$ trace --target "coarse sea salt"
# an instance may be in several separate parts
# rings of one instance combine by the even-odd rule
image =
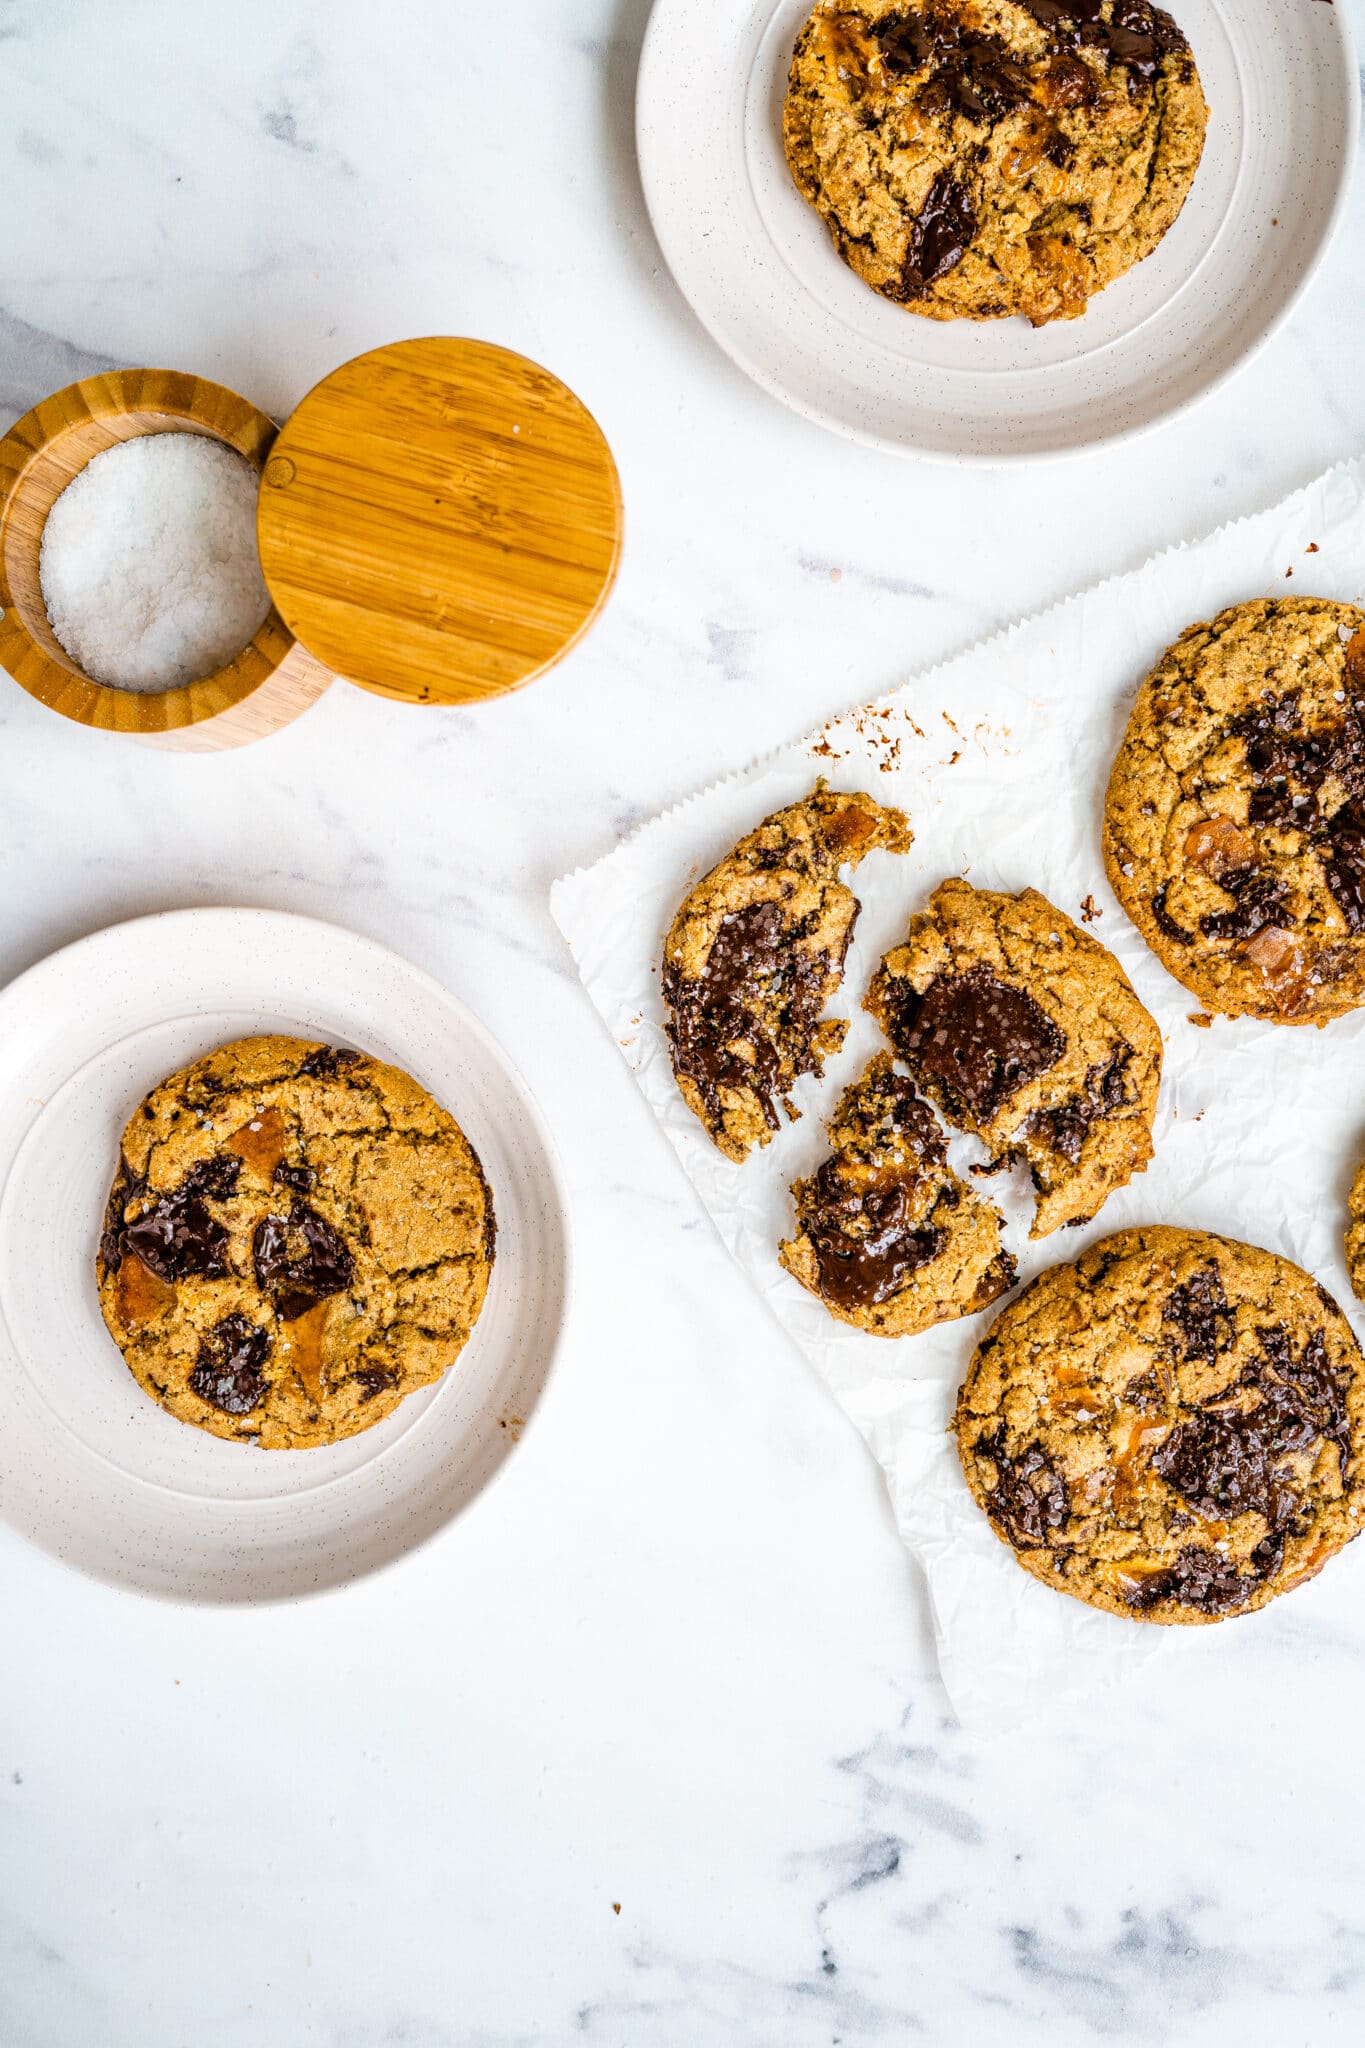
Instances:
[[[41,543],[40,578],[43,600],[54,632],[63,649],[91,680],[121,690],[152,693],[193,682],[224,666],[249,643],[271,609],[254,536],[259,474],[243,456],[216,440],[185,431],[141,435],[96,455],[58,497],[48,516]]]

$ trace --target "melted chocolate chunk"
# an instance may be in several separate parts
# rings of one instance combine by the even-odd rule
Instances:
[[[1280,1384],[1281,1398],[1297,1405],[1300,1415],[1310,1423],[1315,1434],[1337,1444],[1343,1484],[1349,1475],[1351,1460],[1350,1428],[1343,1378],[1329,1365],[1324,1331],[1314,1332],[1307,1340],[1300,1355],[1295,1359],[1289,1337],[1282,1325],[1256,1331],[1267,1360]]]
[[[837,1306],[851,1310],[874,1306],[898,1292],[908,1275],[931,1261],[941,1250],[945,1234],[939,1227],[907,1227],[909,1191],[903,1180],[854,1186],[844,1178],[838,1159],[826,1160],[814,1177],[813,1199],[803,1202],[799,1223],[814,1248],[820,1275],[821,1293]]]
[[[1246,941],[1271,925],[1287,927],[1294,923],[1284,907],[1287,890],[1284,882],[1253,867],[1226,872],[1219,884],[1234,897],[1234,907],[1226,911],[1210,913],[1200,919],[1200,929],[1205,937],[1216,940]]]
[[[268,1215],[257,1225],[253,1238],[253,1263],[259,1289],[273,1295],[276,1311],[283,1321],[295,1320],[322,1299],[347,1290],[355,1273],[352,1255],[332,1226],[305,1202],[295,1201],[288,1217]]]
[[[324,1045],[309,1055],[302,1061],[298,1070],[300,1074],[316,1078],[331,1078],[336,1076],[342,1068],[355,1063],[363,1057],[358,1051]]]
[[[206,1206],[206,1198],[225,1201],[234,1193],[242,1161],[225,1153],[197,1164],[185,1177],[178,1188],[159,1199],[150,1210],[122,1226],[119,1236],[120,1256],[131,1251],[158,1277],[170,1283],[189,1275],[220,1277],[227,1272],[228,1233]]]
[[[961,261],[975,232],[976,218],[970,193],[945,170],[935,178],[921,212],[912,223],[903,265],[901,286],[904,299],[914,300]]]
[[[664,994],[670,1013],[668,1029],[678,1073],[694,1081],[709,1119],[718,1124],[722,1117],[719,1089],[750,1090],[758,1098],[770,1129],[779,1128],[775,1102],[782,1069],[781,1053],[759,1015],[760,1007],[779,1006],[778,1030],[788,1041],[796,1074],[812,1071],[816,1064],[808,1049],[823,1001],[829,955],[804,952],[784,928],[778,904],[764,900],[727,915],[718,930],[701,977],[685,980],[670,963],[664,969]],[[752,1049],[752,1061],[732,1050],[740,1041]]]
[[[1260,1514],[1274,1527],[1293,1513],[1293,1498],[1283,1473],[1271,1462],[1276,1456],[1308,1447],[1316,1433],[1311,1424],[1291,1406],[1269,1396],[1251,1409],[1203,1410],[1176,1426],[1153,1452],[1152,1468],[1202,1516],[1228,1520],[1249,1510]]]
[[[251,1412],[262,1399],[268,1385],[262,1369],[271,1347],[266,1331],[250,1323],[243,1315],[234,1312],[215,1325],[202,1340],[189,1386],[202,1399],[226,1413],[239,1416]]]
[[[1229,1561],[1217,1552],[1189,1545],[1181,1550],[1173,1567],[1146,1575],[1140,1582],[1124,1591],[1124,1601],[1136,1611],[1143,1612],[1168,1601],[1208,1614],[1224,1614],[1244,1605],[1259,1582],[1261,1574],[1243,1577]]]
[[[1091,1066],[1086,1075],[1084,1095],[1054,1108],[1038,1111],[1029,1119],[1028,1130],[1073,1164],[1078,1162],[1087,1135],[1094,1122],[1113,1116],[1128,1101],[1123,1076],[1134,1055],[1132,1049],[1124,1043],[1109,1060]]]
[[[935,56],[939,46],[936,22],[930,17],[913,14],[891,15],[878,23],[874,32],[886,69],[894,75],[910,74],[926,67]]]
[[[890,1034],[903,1059],[920,1075],[939,1082],[949,1097],[965,1103],[974,1117],[986,1123],[1025,1084],[1051,1069],[1065,1050],[1065,1037],[1028,992],[999,982],[986,967],[976,967],[959,976],[939,975],[921,996],[906,986],[897,987]]]
[[[398,1384],[399,1374],[390,1368],[364,1368],[351,1376],[360,1388],[360,1400],[366,1404],[388,1388]]]
[[[1290,1522],[1300,1505],[1288,1468],[1278,1461],[1309,1448],[1323,1437],[1337,1445],[1343,1483],[1349,1471],[1350,1439],[1344,1389],[1329,1365],[1323,1331],[1314,1332],[1296,1358],[1287,1331],[1280,1326],[1257,1331],[1264,1360],[1248,1368],[1234,1385],[1170,1432],[1153,1455],[1152,1466],[1200,1514],[1227,1519],[1249,1510],[1263,1515],[1272,1534]],[[1239,1394],[1256,1396],[1251,1405],[1236,1405]]]
[[[977,1455],[989,1458],[996,1468],[997,1480],[988,1502],[992,1515],[1001,1522],[1010,1541],[1017,1547],[1036,1547],[1046,1542],[1049,1532],[1061,1529],[1069,1517],[1070,1505],[1066,1481],[1037,1442],[1030,1444],[1013,1461],[1004,1455],[1005,1427],[1002,1422],[991,1436],[981,1438],[976,1446]]]
[[[1176,1287],[1163,1305],[1162,1321],[1174,1326],[1178,1334],[1181,1353],[1185,1360],[1212,1363],[1233,1341],[1234,1321],[1217,1268],[1211,1265],[1197,1271],[1188,1282]]]

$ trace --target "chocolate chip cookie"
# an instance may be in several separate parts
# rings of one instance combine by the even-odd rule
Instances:
[[[906,817],[861,793],[832,792],[821,780],[808,797],[764,820],[698,883],[681,903],[665,942],[662,979],[671,1060],[682,1096],[724,1154],[738,1163],[779,1128],[778,1104],[792,1117],[791,1091],[799,1076],[819,1073],[826,1057],[841,1045],[848,1023],[820,1015],[839,986],[858,908],[857,898],[839,876],[877,848],[902,853],[912,841]]]
[[[1365,610],[1306,596],[1244,603],[1186,630],[1140,688],[1110,779],[1104,813],[1104,859],[1115,893],[1159,959],[1211,1012],[1289,1023],[1319,1023],[1365,1002]]]
[[[1075,1264],[1046,1271],[1001,1313],[975,1353],[958,1401],[954,1425],[968,1487],[1023,1566],[1046,1584],[1111,1612],[1153,1622],[1205,1623],[1254,1609],[1308,1580],[1358,1532],[1365,1505],[1365,1363],[1352,1331],[1331,1297],[1300,1268],[1267,1251],[1202,1232],[1157,1227],[1119,1232],[1091,1248]]]
[[[779,1247],[780,1263],[840,1320],[882,1337],[906,1336],[986,1307],[1014,1284],[1015,1261],[1000,1245],[1000,1217],[993,1205],[972,1192],[947,1165],[945,1137],[932,1109],[886,1054],[879,1054],[843,1095],[828,1126],[833,1151],[811,1178],[795,1183],[796,1235]]]
[[[952,1125],[980,1137],[997,1163],[1020,1159],[1028,1165],[1038,1196],[1033,1237],[1092,1218],[1110,1193],[1144,1168],[1152,1153],[1151,1126],[1159,1088],[1162,1049],[1159,1031],[1112,954],[1031,888],[1013,896],[979,889],[951,878],[936,889],[926,911],[912,917],[905,943],[886,954],[867,994],[866,1005],[919,1085]]]
[[[362,1054],[281,1036],[237,1041],[195,1062],[154,1089],[126,1126],[96,1263],[103,1318],[140,1386],[169,1413],[220,1437],[284,1449],[330,1443],[372,1426],[414,1390],[439,1378],[463,1349],[483,1306],[494,1254],[494,1206],[476,1154],[455,1122],[409,1075]]]
[[[1365,1163],[1363,1161],[1354,1178],[1348,1197],[1348,1220],[1345,1236],[1345,1253],[1347,1267],[1353,1290],[1358,1297],[1365,1301]]]
[[[935,319],[1026,317],[1036,325],[1084,313],[1088,298],[1150,253],[1179,214],[1200,161],[1208,112],[1189,45],[1170,14],[1141,0],[867,0],[858,6],[822,0],[802,30],[792,59],[784,113],[784,147],[798,189],[824,219],[842,259],[881,296]]]

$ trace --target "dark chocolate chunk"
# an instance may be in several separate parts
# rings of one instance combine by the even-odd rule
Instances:
[[[942,1248],[945,1232],[933,1226],[908,1227],[906,1220],[910,1192],[902,1179],[856,1187],[843,1176],[838,1159],[829,1159],[820,1167],[799,1216],[799,1226],[811,1240],[819,1270],[822,1295],[835,1304],[849,1310],[871,1307],[893,1296],[912,1272],[930,1262]]]
[[[1365,931],[1365,804],[1359,799],[1352,799],[1338,810],[1328,823],[1325,843],[1319,852],[1328,886],[1352,934],[1359,935]]]
[[[778,1128],[776,1103],[783,1059],[759,1011],[777,1006],[777,1027],[798,1074],[815,1070],[809,1044],[822,1007],[829,955],[806,952],[784,928],[778,904],[763,900],[727,915],[720,925],[701,976],[686,980],[670,962],[664,968],[664,994],[670,1013],[668,1029],[678,1073],[694,1081],[710,1121],[721,1122],[720,1089],[749,1090],[758,1098],[770,1129]],[[752,1060],[733,1049],[740,1042],[752,1050]]]
[[[253,1263],[259,1289],[272,1295],[277,1313],[283,1321],[294,1321],[323,1298],[345,1291],[354,1276],[353,1256],[331,1225],[306,1203],[296,1200],[287,1218],[276,1214],[267,1215],[257,1226],[253,1236]]]
[[[1234,1317],[1227,1301],[1220,1274],[1214,1265],[1197,1270],[1189,1281],[1176,1287],[1163,1305],[1162,1319],[1177,1330],[1181,1354],[1186,1360],[1210,1363],[1231,1344],[1234,1330]]]
[[[1324,1332],[1313,1332],[1297,1357],[1282,1325],[1257,1331],[1264,1361],[1247,1369],[1234,1385],[1170,1432],[1152,1456],[1153,1468],[1201,1514],[1229,1519],[1250,1509],[1263,1515],[1273,1532],[1291,1520],[1300,1504],[1282,1460],[1324,1438],[1337,1444],[1343,1482],[1349,1471],[1350,1439],[1344,1389],[1328,1362]]]
[[[119,1271],[124,1253],[125,1209],[146,1192],[146,1179],[134,1173],[120,1153],[119,1164],[106,1208],[99,1248],[99,1260],[104,1273],[115,1274]]]
[[[1133,1049],[1125,1044],[1118,1048],[1109,1060],[1091,1065],[1085,1077],[1085,1094],[1059,1106],[1036,1112],[1029,1120],[1027,1129],[1073,1164],[1079,1160],[1086,1136],[1094,1122],[1113,1116],[1128,1100],[1124,1083],[1124,1074],[1133,1057]]]
[[[996,1467],[997,1479],[988,1499],[989,1508],[1016,1547],[1035,1547],[1046,1542],[1050,1532],[1062,1529],[1071,1511],[1066,1481],[1038,1442],[1031,1443],[1013,1460],[1004,1454],[1005,1426],[1002,1422],[991,1436],[981,1438],[975,1447],[977,1455],[988,1458]]]
[[[946,1138],[932,1110],[907,1077],[891,1072],[883,1082],[883,1098],[889,1100],[887,1111],[889,1121],[895,1130],[907,1138],[921,1158],[930,1163],[941,1164],[946,1160]]]
[[[1311,1424],[1314,1433],[1337,1445],[1343,1483],[1350,1472],[1351,1448],[1346,1393],[1342,1378],[1329,1364],[1324,1331],[1313,1332],[1296,1359],[1288,1334],[1281,1325],[1257,1330],[1257,1336],[1278,1383],[1281,1400],[1291,1402]]]
[[[280,1161],[274,1169],[273,1179],[276,1184],[285,1187],[298,1194],[305,1194],[312,1189],[316,1181],[316,1175],[313,1169],[303,1166],[292,1166]]]
[[[1128,1381],[1124,1391],[1123,1399],[1140,1414],[1145,1416],[1160,1412],[1165,1406],[1165,1396],[1153,1369]]]
[[[1168,1601],[1208,1614],[1226,1614],[1245,1604],[1262,1575],[1241,1576],[1235,1566],[1217,1552],[1189,1545],[1181,1550],[1173,1567],[1146,1575],[1136,1584],[1123,1591],[1126,1604],[1140,1613]]]
[[[206,1207],[206,1198],[224,1202],[234,1193],[242,1161],[226,1153],[200,1162],[189,1171],[177,1189],[160,1198],[151,1208],[121,1228],[121,1250],[134,1252],[157,1277],[169,1282],[191,1275],[220,1277],[227,1272],[228,1232]]]
[[[299,1074],[317,1078],[331,1078],[336,1076],[342,1068],[355,1063],[363,1057],[358,1051],[324,1045],[306,1057],[300,1064]]]
[[[896,75],[910,74],[926,67],[939,51],[940,39],[936,32],[937,23],[930,17],[916,14],[903,13],[889,16],[877,23],[874,34],[887,70]]]
[[[1173,919],[1166,908],[1169,885],[1162,885],[1154,894],[1151,905],[1154,922],[1165,935],[1177,943],[1188,945],[1193,943],[1193,935]]]
[[[1229,1520],[1251,1510],[1275,1523],[1280,1478],[1271,1461],[1276,1454],[1306,1447],[1315,1434],[1310,1424],[1270,1399],[1250,1409],[1202,1410],[1175,1426],[1152,1454],[1152,1468],[1201,1515]]]
[[[908,301],[922,296],[924,290],[955,267],[962,259],[975,232],[976,218],[970,193],[945,170],[935,178],[923,207],[911,225],[902,272],[902,294]]]
[[[364,1368],[350,1376],[360,1387],[360,1400],[366,1404],[388,1388],[398,1384],[400,1375],[390,1368]]]
[[[234,1312],[215,1325],[202,1340],[190,1379],[190,1387],[202,1399],[226,1413],[237,1416],[250,1413],[262,1399],[268,1385],[262,1369],[271,1347],[266,1331],[250,1323],[243,1315]]]
[[[1168,54],[1188,52],[1188,43],[1170,15],[1142,0],[1115,0],[1108,24],[1103,19],[1099,0],[1020,0],[1036,21],[1050,33],[1056,46],[1063,49],[1090,48],[1101,54],[1107,66],[1123,64],[1133,82],[1150,83]]]
[[[928,69],[931,73],[918,99],[926,113],[951,109],[977,124],[997,119],[1007,111],[1029,103],[1030,83],[1026,69],[1000,39],[965,25],[958,15],[939,8],[921,14],[901,13],[884,18],[873,30],[886,70],[894,78]]]
[[[921,996],[904,984],[895,986],[888,1030],[897,1050],[918,1076],[938,1082],[951,1100],[963,1102],[975,1118],[987,1122],[1019,1089],[1051,1068],[1066,1049],[1064,1035],[1027,991],[999,982],[986,967],[976,967],[961,976],[939,975]]]
[[[1264,783],[1253,790],[1249,798],[1248,817],[1250,823],[1270,826],[1277,829],[1292,829],[1306,832],[1312,830],[1318,819],[1318,800],[1311,791],[1294,792],[1287,781],[1281,778]]]
[[[1253,867],[1226,872],[1218,884],[1234,897],[1234,907],[1227,911],[1209,913],[1200,919],[1200,929],[1204,936],[1215,940],[1246,941],[1271,925],[1286,927],[1294,922],[1284,907],[1287,890],[1284,882]]]

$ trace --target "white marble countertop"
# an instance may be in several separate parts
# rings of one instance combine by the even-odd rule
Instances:
[[[242,753],[172,758],[74,728],[0,682],[0,980],[82,933],[154,908],[229,900],[327,915],[387,941],[444,979],[503,1039],[550,1115],[574,1200],[579,1279],[560,1375],[504,1483],[431,1549],[381,1579],[294,1610],[221,1614],[165,1609],[109,1593],[0,1536],[0,2040],[33,2048],[589,2044],[599,2048],[844,2042],[1354,2044],[1365,2027],[1365,1935],[1354,1746],[1365,1630],[1325,1632],[1307,1593],[1237,1627],[1197,1632],[1103,1703],[985,1742],[954,1726],[936,1680],[920,1593],[864,1450],[728,1262],[576,981],[545,905],[549,880],[711,776],[1017,615],[1282,493],[1365,442],[1359,311],[1365,192],[1299,315],[1253,367],[1189,419],[1121,452],[1035,473],[953,473],[849,447],[779,410],[716,353],[669,283],[643,213],[632,148],[632,81],[648,0],[524,0],[515,8],[242,0],[213,14],[161,0],[0,0],[0,426],[55,387],[109,363],[161,363],[220,378],[278,414],[343,358],[402,334],[468,331],[518,347],[564,375],[599,416],[619,457],[628,514],[624,569],[600,627],[550,678],[478,713],[405,711],[341,684],[294,727]]]

